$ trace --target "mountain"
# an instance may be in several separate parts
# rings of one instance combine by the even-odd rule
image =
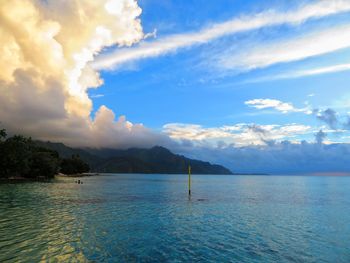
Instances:
[[[72,148],[61,143],[57,143],[37,141],[36,143],[41,146],[57,151],[61,157],[66,158],[70,157],[73,155],[79,155],[81,159],[89,164],[93,172],[118,173],[147,173],[170,174],[182,174],[187,173],[188,165],[191,165],[192,174],[232,174],[232,172],[223,166],[197,160],[190,159],[183,156],[175,154],[163,147],[157,146],[149,149],[131,148],[126,150],[106,149],[96,149],[86,148],[88,149]]]
[[[73,156],[71,155],[79,155],[80,158],[84,161],[89,164],[90,168],[95,172],[100,163],[104,161],[104,159],[92,154],[91,154],[83,149],[76,148],[72,148],[67,146],[62,143],[45,142],[41,141],[35,141],[35,143],[39,146],[53,150],[57,151],[59,154],[61,158],[69,158]]]
[[[156,146],[150,149],[145,149],[133,148],[125,150],[101,149],[102,150],[88,149],[89,153],[99,156],[101,158],[105,158],[109,161],[103,163],[99,168],[99,170],[107,172],[113,172],[117,167],[117,170],[123,172],[146,173],[158,173],[162,174],[167,173],[177,174],[186,173],[189,165],[191,164],[192,172],[196,174],[233,174],[223,166],[210,164],[211,163],[190,159],[183,156],[174,154],[166,148],[158,146]]]

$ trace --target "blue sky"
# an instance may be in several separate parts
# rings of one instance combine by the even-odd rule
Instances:
[[[0,124],[11,134],[18,133],[38,139],[62,142],[72,147],[117,148],[164,146],[176,153],[225,165],[234,171],[244,172],[288,173],[350,172],[350,106],[349,78],[350,70],[350,0],[241,0],[189,1],[182,0],[77,0],[73,1],[39,0],[0,1],[0,43]]]
[[[108,69],[103,69],[102,76],[105,82],[101,88],[90,91],[94,104],[96,110],[102,105],[108,105],[116,114],[126,115],[130,121],[143,124],[158,131],[163,131],[166,124],[182,124],[183,129],[188,125],[193,124],[212,129],[240,124],[275,125],[293,125],[306,126],[303,131],[275,137],[277,140],[290,139],[297,141],[305,140],[314,141],[314,135],[319,129],[328,130],[327,142],[349,142],[348,131],[336,131],[310,112],[315,109],[322,111],[330,108],[334,109],[339,119],[345,119],[349,110],[350,98],[348,84],[349,70],[332,69],[341,65],[348,65],[350,50],[346,45],[333,47],[329,42],[337,42],[343,26],[348,41],[350,40],[348,27],[350,20],[349,12],[342,11],[320,17],[312,17],[295,22],[284,22],[235,33],[229,33],[202,43],[174,49],[155,56],[134,59]],[[273,11],[272,16],[288,13],[297,15],[305,7],[315,8],[321,1],[164,1],[143,0],[138,2],[142,10],[141,21],[145,33],[150,33],[156,30],[156,37],[147,38],[144,42],[160,41],[169,36],[195,33],[216,24],[245,17],[253,17]],[[246,103],[252,100],[268,100],[291,104],[296,109],[308,109],[309,112],[293,110],[283,112],[265,103],[265,108],[259,109]],[[308,71],[327,69],[325,73],[308,75]],[[281,58],[274,61],[274,50]],[[325,42],[315,46],[317,39]],[[105,52],[107,56],[114,51],[110,49]],[[319,53],[314,54],[313,49],[321,49]],[[333,31],[336,37],[332,41]],[[293,44],[297,50],[293,53]],[[338,129],[343,130],[340,124]]]

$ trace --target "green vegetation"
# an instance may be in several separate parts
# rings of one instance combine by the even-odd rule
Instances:
[[[194,174],[232,174],[232,172],[224,167],[219,165],[209,164],[211,163],[190,159],[180,155],[175,154],[163,147],[156,146],[149,149],[141,149],[133,148],[126,150],[114,150],[110,149],[105,151],[103,150],[90,150],[90,152],[105,158],[97,167],[99,172],[104,172],[111,173],[115,172],[122,173],[146,173],[169,174],[185,174],[188,170],[188,165],[191,165],[193,175]]]
[[[79,158],[79,156],[75,155],[70,158],[60,159],[59,155],[57,151],[40,146],[30,139],[19,135],[7,138],[6,130],[2,129],[0,131],[0,178],[7,178],[16,177],[32,179],[45,178],[52,178],[60,171],[67,174],[80,173],[89,171],[89,166]]]
[[[62,160],[61,165],[61,171],[62,173],[70,175],[71,174],[75,174],[87,172],[90,170],[89,165],[80,159],[79,155],[73,155],[72,158],[66,158]]]
[[[89,164],[92,172],[111,173],[146,173],[169,174],[186,174],[188,169],[188,165],[191,165],[193,174],[232,174],[232,172],[223,166],[197,160],[187,158],[183,156],[175,154],[163,147],[158,146],[148,149],[131,148],[126,150],[110,149],[103,148],[97,149],[87,149],[71,148],[61,143],[57,143],[37,141],[36,143],[42,147],[49,148],[58,152],[63,157],[70,157],[73,155],[79,155],[82,160]]]
[[[55,143],[39,141],[35,141],[18,135],[8,138],[5,130],[0,128],[0,178],[21,177],[34,179],[39,178],[52,178],[56,174],[60,172],[67,175],[78,174],[90,171],[94,172],[115,173],[147,173],[170,174],[180,174],[187,173],[188,165],[191,165],[193,174],[232,174],[232,172],[225,167],[197,160],[190,159],[183,156],[174,154],[167,149],[163,147],[156,146],[150,149],[141,149],[133,148],[125,150],[109,149],[76,149],[68,147],[61,143]]]

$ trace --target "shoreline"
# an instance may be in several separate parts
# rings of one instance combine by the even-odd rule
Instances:
[[[40,177],[34,178],[16,177],[11,177],[9,178],[0,178],[0,184],[3,183],[24,183],[29,182],[27,183],[34,182],[49,182],[55,178],[48,178]]]
[[[98,173],[85,173],[73,174],[69,175],[60,173],[58,174],[57,174],[52,178],[39,177],[33,178],[28,178],[19,176],[15,176],[7,178],[0,178],[0,184],[5,183],[5,184],[10,183],[17,183],[44,182],[50,182],[53,180],[60,178],[72,178],[87,177],[101,175]]]
[[[101,174],[99,173],[84,173],[70,174],[66,174],[58,173],[60,174],[56,174],[55,177],[55,178],[58,177],[66,177],[64,178],[71,177],[84,177],[97,176]]]

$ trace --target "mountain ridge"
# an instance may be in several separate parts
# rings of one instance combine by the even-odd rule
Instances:
[[[191,165],[192,174],[233,174],[230,170],[223,166],[199,160],[191,159],[184,156],[172,153],[169,149],[161,146],[155,146],[149,149],[141,148],[130,148],[125,150],[104,148],[99,149],[89,148],[74,148],[67,146],[62,143],[37,141],[35,142],[39,145],[57,151],[61,157],[67,158],[73,155],[79,155],[81,159],[89,164],[92,172],[111,173],[146,173],[169,174],[183,174],[187,173],[188,165]]]

